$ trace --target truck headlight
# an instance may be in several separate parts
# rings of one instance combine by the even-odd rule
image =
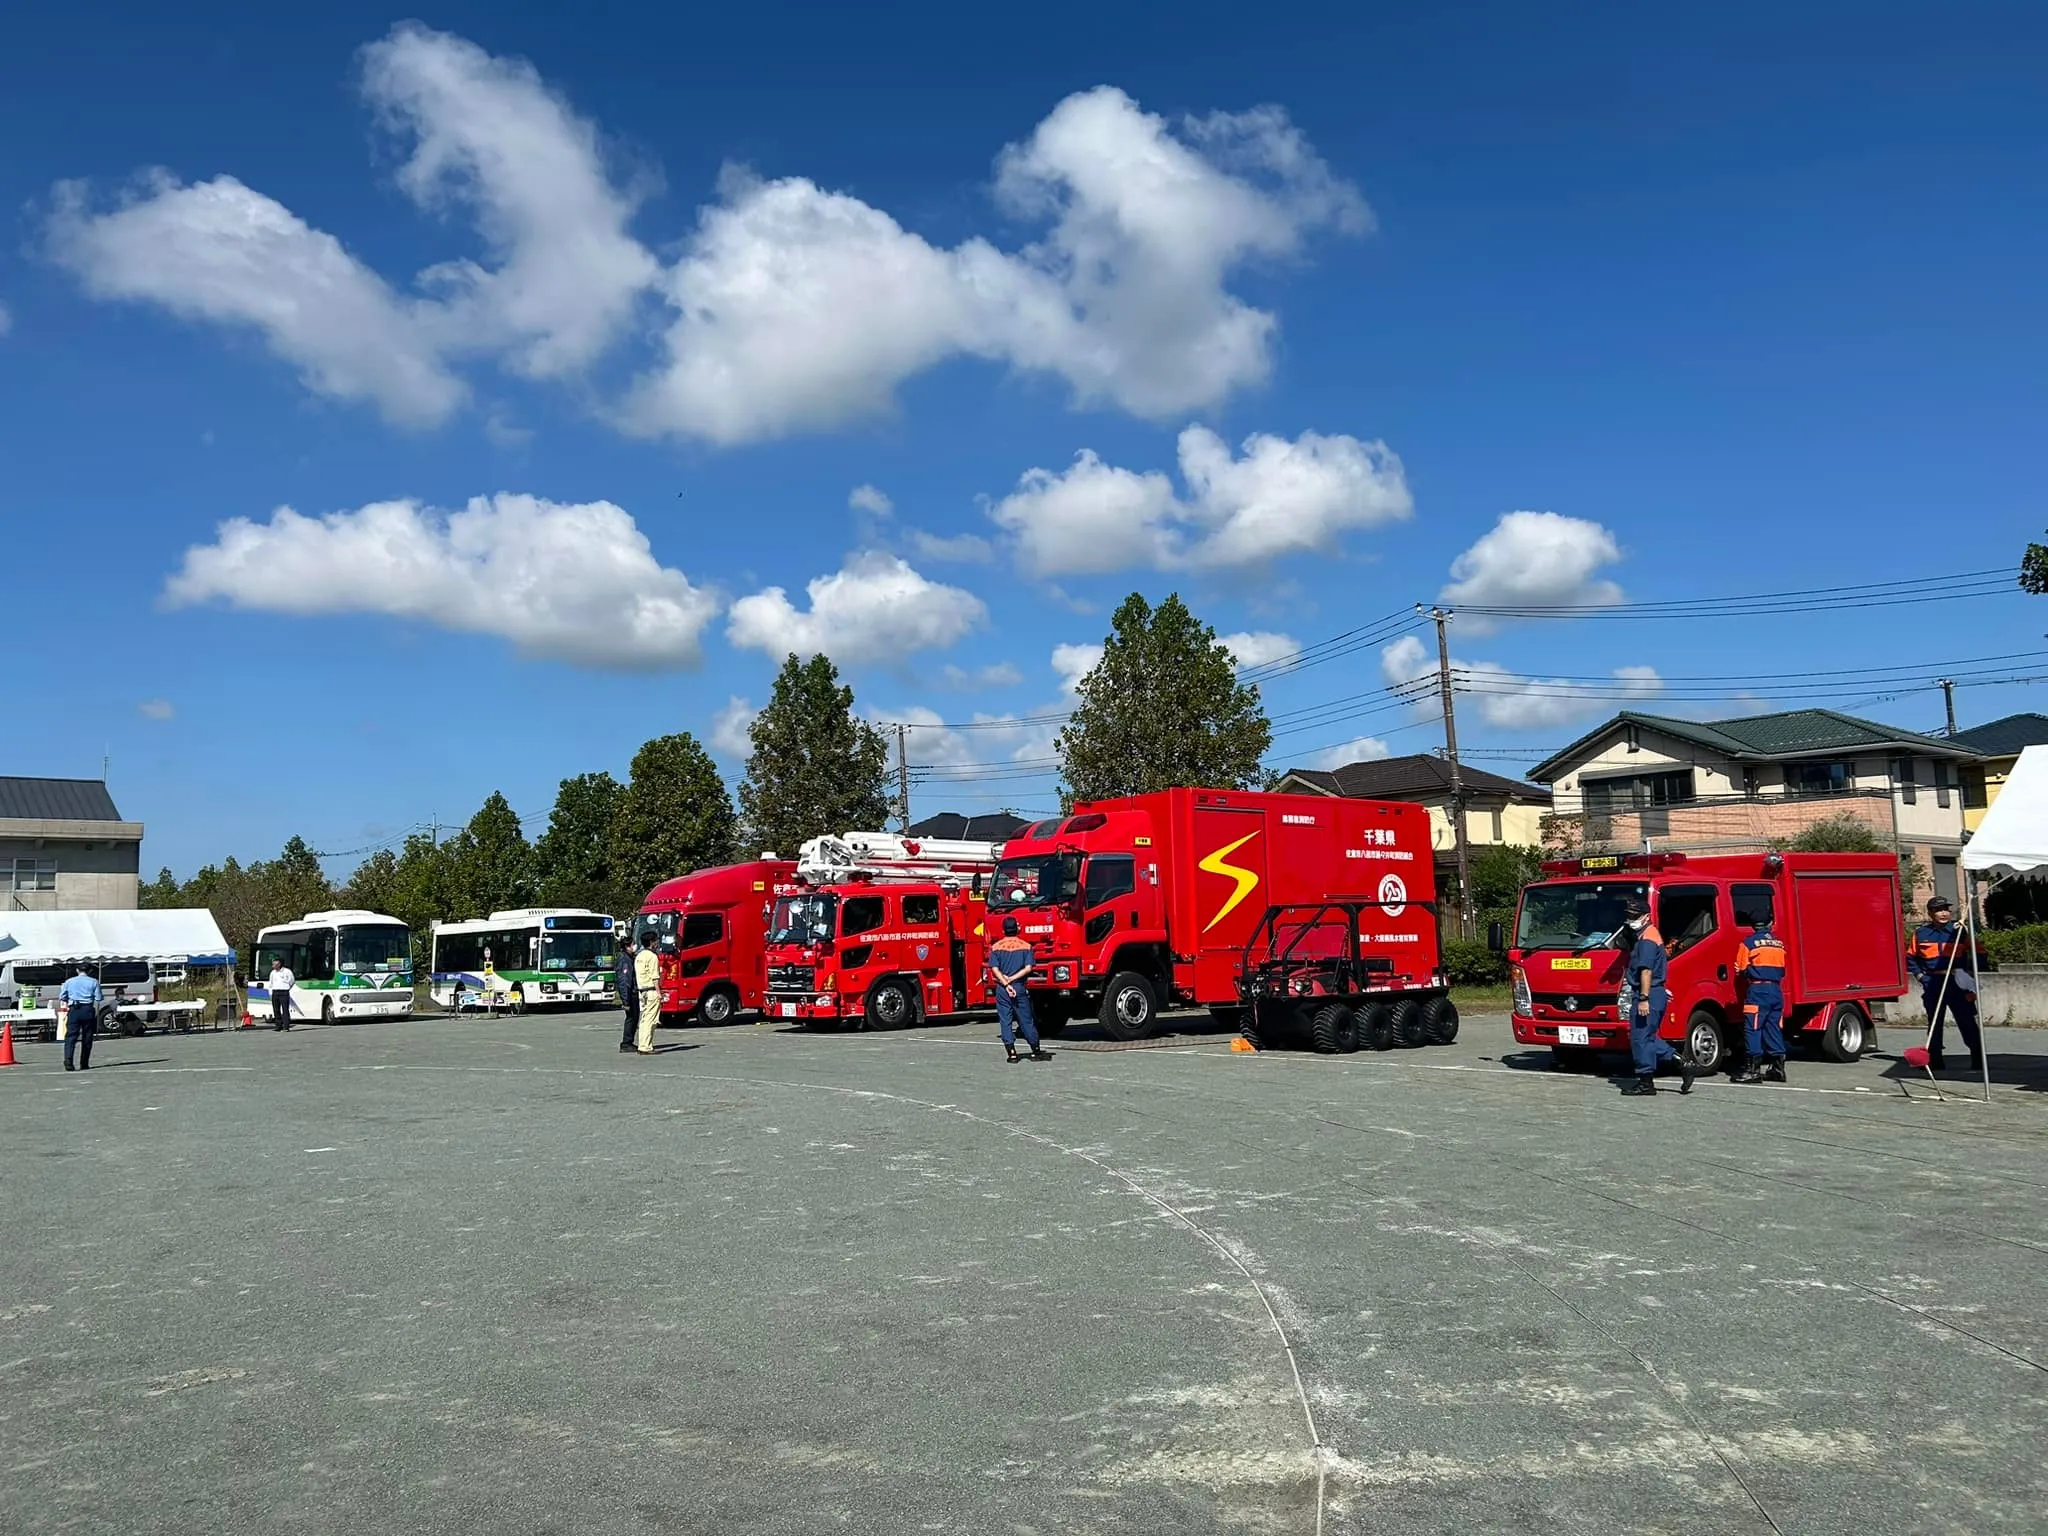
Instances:
[[[1069,983],[1072,978],[1072,971],[1070,965],[1058,965],[1053,968],[1052,979],[1057,983]]]
[[[1520,965],[1511,968],[1511,986],[1514,1012],[1524,1016],[1533,1016],[1533,1002],[1525,971]]]

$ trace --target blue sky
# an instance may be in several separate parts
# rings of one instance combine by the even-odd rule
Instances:
[[[1286,654],[1436,597],[1570,607],[1883,582],[2011,565],[2041,526],[2048,24],[2030,7],[1721,7],[1675,22],[1637,8],[1040,7],[998,20],[960,7],[579,7],[52,7],[13,19],[0,74],[1,190],[17,229],[0,247],[0,510],[18,599],[7,648],[24,697],[5,772],[95,775],[105,752],[123,812],[149,823],[148,866],[268,855],[292,832],[339,851],[465,816],[496,787],[539,827],[562,775],[624,765],[641,739],[676,728],[729,744],[785,644],[831,648],[876,717],[917,720],[918,811],[1050,805],[1045,720],[1123,593],[1178,591],[1265,670],[1277,765],[1436,745],[1441,727],[1382,691],[1414,666],[1397,634],[1291,671]],[[1456,621],[1461,740],[1514,772],[1629,699],[1697,715],[1823,701],[1925,729],[1942,719],[1928,677],[1967,657],[1984,678],[2031,676],[2048,608],[2006,596],[1742,618]],[[1963,724],[2034,706],[2031,684],[1961,690]],[[1789,686],[1782,674],[1894,669]]]

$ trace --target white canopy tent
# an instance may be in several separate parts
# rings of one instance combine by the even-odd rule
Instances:
[[[143,960],[164,964],[231,965],[236,957],[208,909],[106,910],[0,913],[0,962],[55,963],[83,960]]]

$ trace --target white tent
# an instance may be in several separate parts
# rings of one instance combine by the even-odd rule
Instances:
[[[1994,879],[2048,873],[2048,746],[2029,746],[2022,751],[2015,766],[1961,855],[1962,868],[1972,873],[1989,875]]]
[[[233,963],[234,955],[209,909],[97,910],[0,913],[0,964],[18,961],[41,963],[123,959],[171,964],[220,965]]]

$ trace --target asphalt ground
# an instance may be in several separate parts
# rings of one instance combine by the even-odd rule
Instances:
[[[1223,1035],[1163,1049],[1092,1051],[1077,1037],[1048,1064],[1004,1065],[990,1023],[839,1037],[754,1026],[664,1031],[656,1059],[617,1055],[613,1014],[383,1023],[102,1042],[92,1074],[61,1074],[55,1046],[27,1046],[0,1086],[0,1531],[263,1532],[1459,1532],[1524,1530],[1815,1533],[2043,1531],[2048,1512],[2048,1031],[1993,1031],[1993,1102],[1937,1101],[1886,1058],[1843,1067],[1795,1059],[1788,1089],[1705,1082],[1691,1095],[1625,1100],[1604,1077],[1552,1073],[1496,1019],[1469,1020],[1457,1045],[1378,1055],[1232,1054]]]

